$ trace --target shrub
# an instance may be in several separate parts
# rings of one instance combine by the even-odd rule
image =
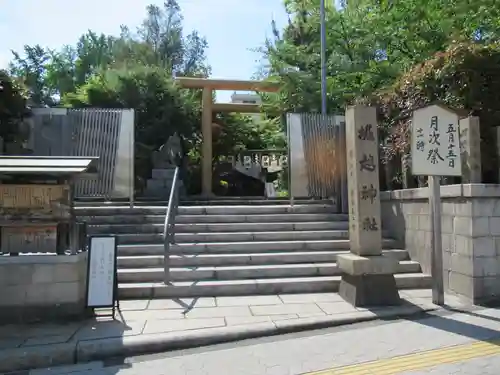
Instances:
[[[480,117],[481,132],[482,160],[488,160],[488,163],[483,163],[483,182],[497,181],[496,126],[500,126],[500,44],[458,43],[450,46],[446,51],[437,53],[430,59],[416,66],[397,80],[391,87],[368,98],[361,99],[360,102],[378,105],[380,133],[389,143],[384,149],[384,156],[387,161],[396,155],[403,156],[409,154],[410,144],[410,121],[413,110],[435,103],[441,103],[458,112],[464,117],[471,115]]]

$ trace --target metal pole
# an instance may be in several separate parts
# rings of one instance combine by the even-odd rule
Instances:
[[[431,265],[432,287],[432,299],[433,303],[440,306],[444,305],[444,293],[443,270],[442,238],[441,229],[441,210],[440,187],[440,176],[429,176],[429,203],[431,224],[432,228],[431,247]]]
[[[321,113],[326,116],[327,110],[327,103],[326,70],[326,33],[325,10],[325,0],[320,0],[320,22],[321,44]]]
[[[291,182],[291,128],[291,122],[289,117],[287,114],[286,118],[287,138],[287,166],[286,166],[288,169],[287,174],[288,184],[289,200],[290,206],[294,206],[294,200]]]

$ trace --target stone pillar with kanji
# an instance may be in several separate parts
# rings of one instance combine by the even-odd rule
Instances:
[[[462,167],[462,183],[482,183],[481,147],[480,126],[479,117],[471,116],[460,120],[459,124],[460,134],[460,147]]]
[[[376,111],[375,107],[353,106],[346,109],[346,138],[349,204],[349,221],[350,253],[339,255],[337,263],[342,275],[339,293],[345,300],[355,306],[376,306],[393,305],[401,303],[394,276],[398,266],[398,260],[382,254],[381,206],[380,202],[378,141]]]

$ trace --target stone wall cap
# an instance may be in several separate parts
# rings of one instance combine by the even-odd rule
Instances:
[[[0,256],[0,266],[4,265],[15,264],[22,265],[45,264],[72,264],[87,260],[87,252],[83,252],[75,255],[53,255],[55,254],[39,255],[24,254],[17,256]]]
[[[457,184],[455,185],[449,185],[441,186],[441,198],[448,198],[461,197],[464,198],[483,198],[500,197],[500,184]],[[429,195],[429,189],[426,187],[423,188],[407,189],[381,192],[380,197],[382,201],[393,200],[405,200],[428,199]]]

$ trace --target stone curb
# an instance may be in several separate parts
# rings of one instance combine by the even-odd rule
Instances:
[[[0,373],[29,369],[49,367],[67,364],[75,363],[76,343],[74,342],[70,342],[66,343],[18,348],[12,349],[0,350]]]
[[[376,314],[367,310],[351,317],[327,316],[294,319],[245,325],[174,332],[89,340],[24,348],[9,349],[0,351],[0,372],[5,372],[72,364],[102,360],[113,357],[123,357],[146,354],[159,353],[169,351],[217,344],[249,339],[338,326],[384,319],[392,320],[437,310],[437,307],[416,308],[414,305],[407,308],[400,308],[395,311],[382,311]]]

